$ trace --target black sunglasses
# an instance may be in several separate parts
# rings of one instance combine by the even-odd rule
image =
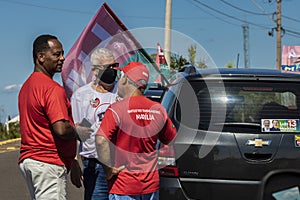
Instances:
[[[92,65],[93,67],[93,69],[97,69],[104,70],[110,68],[115,68],[119,66],[119,63],[111,63],[113,64],[99,65]]]

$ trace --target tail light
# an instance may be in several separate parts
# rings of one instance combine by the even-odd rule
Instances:
[[[178,177],[178,169],[176,165],[175,158],[175,154],[174,147],[171,145],[165,145],[161,143],[160,146],[158,154],[158,162],[159,172],[161,176],[167,176],[174,177]]]

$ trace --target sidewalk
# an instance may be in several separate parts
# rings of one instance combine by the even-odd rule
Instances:
[[[16,139],[11,139],[0,141],[0,153],[2,153],[6,152],[19,150],[20,146],[20,143],[21,139],[19,138],[14,138]]]
[[[0,146],[3,145],[14,142],[21,140],[21,138],[14,138],[16,139],[11,139],[0,141]]]

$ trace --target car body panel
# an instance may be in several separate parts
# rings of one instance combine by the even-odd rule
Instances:
[[[176,188],[173,184],[172,189],[183,195],[185,199],[257,199],[261,182],[264,177],[272,171],[280,169],[300,169],[300,149],[295,143],[296,136],[300,134],[298,130],[294,131],[290,129],[280,132],[262,132],[262,120],[278,119],[284,122],[293,119],[299,122],[300,92],[296,89],[300,87],[300,74],[284,73],[278,70],[244,69],[209,69],[207,70],[199,70],[197,74],[180,74],[163,98],[162,102],[178,130],[178,135],[174,144],[176,159],[176,164],[179,173],[178,177],[168,178],[168,180],[176,179]],[[161,176],[161,197],[168,196],[168,187],[166,177]],[[276,107],[269,107],[266,113],[262,112],[264,105],[274,101],[281,106]]]

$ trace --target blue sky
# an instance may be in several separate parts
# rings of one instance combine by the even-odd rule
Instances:
[[[276,59],[276,31],[272,38],[267,33],[276,26],[270,13],[276,12],[277,8],[276,0],[172,0],[172,30],[191,38],[202,46],[210,56],[219,68],[230,62],[236,64],[239,54],[239,67],[244,67],[243,32],[242,25],[247,23],[249,27],[249,54],[250,68],[264,68],[275,69]],[[18,115],[17,100],[18,93],[21,85],[33,71],[32,50],[32,42],[38,34],[49,33],[57,36],[63,44],[66,55],[82,31],[100,7],[104,1],[96,0],[81,1],[77,0],[54,0],[50,1],[42,0],[0,0],[0,22],[1,26],[0,49],[1,66],[0,81],[0,121],[4,122],[6,115],[13,117]],[[140,0],[130,0],[124,1],[108,0],[107,3],[128,29],[151,27],[163,28],[165,21],[165,1],[161,0],[144,1]],[[282,0],[282,24],[286,32],[282,38],[282,45],[300,45],[300,15],[299,10],[300,0]],[[61,78],[59,73],[54,79],[61,83]],[[164,44],[159,37],[157,42]]]

